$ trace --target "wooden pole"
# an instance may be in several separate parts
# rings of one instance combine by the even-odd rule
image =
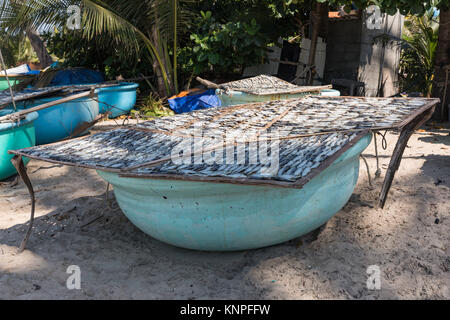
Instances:
[[[207,87],[207,88],[222,89],[223,87],[212,82],[201,78],[200,77],[196,77],[196,80]]]
[[[424,123],[431,118],[434,112],[435,106],[434,106],[423,113],[420,114],[409,123],[403,127],[396,145],[386,173],[385,179],[380,193],[378,206],[381,208],[384,208],[388,193],[392,184],[395,174],[399,167],[406,146],[409,139],[416,129],[420,127]]]
[[[312,28],[311,42],[308,63],[308,67],[312,68],[308,74],[309,78],[307,80],[307,84],[310,85],[313,83],[314,74],[313,70],[315,69],[313,67],[315,63],[315,57],[317,49],[318,36],[320,27],[320,4],[318,3],[317,2],[313,11],[311,11],[310,16]]]
[[[0,122],[8,122],[17,120],[30,113],[48,108],[57,105],[70,101],[89,96],[93,96],[94,94],[94,90],[92,89],[89,91],[73,95],[58,100],[49,102],[29,109],[23,110],[10,114],[0,117]]]
[[[20,177],[21,177],[27,188],[31,199],[31,210],[29,224],[28,229],[24,238],[19,248],[19,253],[24,251],[31,233],[33,225],[34,220],[35,208],[35,196],[33,188],[30,180],[27,173],[25,166],[23,162],[22,156],[16,155],[10,160],[16,169]]]
[[[441,119],[444,120],[445,116],[445,111],[447,99],[447,95],[449,79],[450,67],[450,65],[447,65],[444,69],[446,74],[445,78],[443,98],[442,97],[441,114]],[[449,118],[450,120],[450,115]]]

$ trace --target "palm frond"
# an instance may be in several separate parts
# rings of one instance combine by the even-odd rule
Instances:
[[[62,0],[58,1],[52,0],[5,0],[0,7],[0,28],[7,31],[11,35],[23,33],[25,30],[32,29],[38,30],[45,27],[51,29],[64,27],[69,17],[66,9],[71,5],[79,5],[82,11],[80,31],[85,38],[89,40],[95,39],[101,46],[120,47],[123,52],[139,52],[139,48],[143,47],[148,49],[150,58],[156,62],[164,79],[167,93],[171,92],[173,86],[177,92],[177,72],[176,67],[177,37],[178,31],[187,26],[192,19],[191,11],[187,9],[187,4],[195,0]]]

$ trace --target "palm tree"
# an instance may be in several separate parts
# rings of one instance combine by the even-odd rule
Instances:
[[[42,40],[38,31],[33,29],[30,29],[26,30],[26,35],[34,51],[38,57],[41,67],[41,68],[45,68],[49,66],[53,63],[53,60],[48,52],[45,44]]]
[[[182,5],[191,0],[63,0],[59,1],[49,0],[0,0],[0,26],[8,31],[12,35],[29,30],[38,30],[44,28],[59,28],[65,25],[69,16],[66,9],[71,5],[78,5],[81,9],[81,32],[86,39],[96,39],[100,45],[120,47],[131,56],[141,47],[146,48],[153,65],[158,81],[158,93],[162,96],[168,96],[178,91],[177,68],[177,58],[178,30],[189,21],[189,11]]]
[[[430,97],[432,94],[434,79],[434,64],[438,42],[439,22],[436,17],[434,9],[430,9],[421,16],[408,16],[405,21],[405,31],[403,35],[403,48],[401,58],[401,76],[403,84],[402,86],[404,90],[413,90],[421,92],[425,97]]]
[[[440,118],[441,120],[448,119],[448,114],[446,117],[446,111],[447,107],[450,103],[450,85],[448,82],[448,75],[450,67],[450,10],[440,10],[439,19],[440,19],[439,36],[439,44],[436,50],[435,69],[435,82],[444,86],[435,85],[433,96],[440,97],[441,99],[440,110],[435,113],[435,118]],[[447,81],[447,87],[445,87],[446,79]]]
[[[8,37],[3,31],[0,31],[0,47],[2,51],[7,68],[17,66],[18,63],[23,62],[35,62],[37,59],[37,57],[33,51],[31,44],[28,40],[24,35],[12,37]]]

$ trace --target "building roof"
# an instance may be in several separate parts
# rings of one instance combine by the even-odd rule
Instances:
[[[350,13],[347,13],[343,11],[330,11],[328,17],[330,22],[348,20],[356,20],[361,18],[361,14],[360,10],[351,10]]]

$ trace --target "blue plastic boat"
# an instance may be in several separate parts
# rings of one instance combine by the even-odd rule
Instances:
[[[20,121],[20,123],[16,122],[6,123],[0,123],[0,180],[5,179],[15,174],[16,170],[10,161],[13,155],[8,154],[8,150],[13,150],[35,146],[35,129],[34,124],[39,115],[36,111],[27,115],[25,119]],[[3,116],[13,112],[13,110],[0,110],[0,116]],[[25,165],[29,160],[28,158],[24,158]]]
[[[99,106],[98,102],[90,98],[80,98],[38,111],[39,117],[35,122],[36,138],[36,145],[52,143],[72,136],[78,129],[82,125],[93,121],[99,115]],[[60,99],[62,97],[50,97],[41,99],[19,103],[18,108],[29,108]]]
[[[177,246],[192,249],[214,251],[243,250],[268,246],[287,241],[305,234],[323,225],[345,205],[354,190],[359,175],[359,156],[372,140],[369,133],[340,156],[334,163],[307,183],[300,189],[207,182],[119,177],[117,173],[98,171],[99,175],[113,185],[116,198],[125,215],[142,231],[159,240]]]
[[[105,113],[109,111],[111,112],[110,118],[115,118],[121,115],[128,114],[134,106],[136,102],[137,93],[136,91],[139,85],[136,83],[127,83],[123,82],[116,86],[100,88],[96,90],[98,97],[99,102],[100,113]]]

